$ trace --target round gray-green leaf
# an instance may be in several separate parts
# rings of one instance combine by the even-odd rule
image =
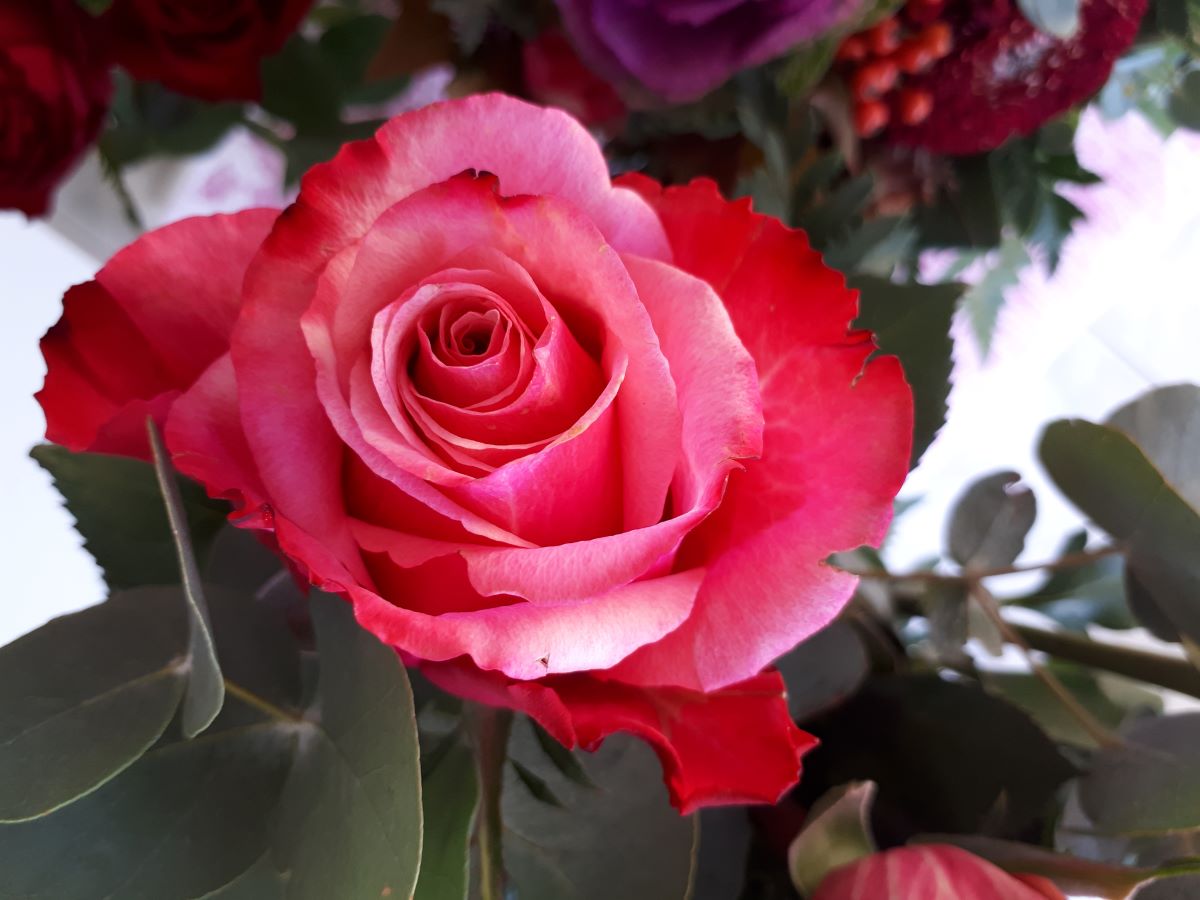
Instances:
[[[187,636],[185,612],[177,588],[139,588],[118,594],[104,604],[62,617],[0,649],[0,821],[20,821],[43,816],[97,788],[139,758],[161,736],[179,704],[185,681],[179,664],[185,652]]]

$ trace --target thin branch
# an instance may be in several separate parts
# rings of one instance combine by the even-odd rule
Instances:
[[[1055,559],[1026,564],[986,569],[968,570],[958,574],[950,574],[928,571],[920,571],[900,574],[878,570],[862,571],[845,569],[846,573],[865,579],[911,582],[961,583],[998,576],[1043,571],[1056,571],[1078,568],[1104,558],[1122,554],[1125,549],[1120,545],[1107,545],[1097,549],[1069,554]]]
[[[1025,625],[1009,624],[1028,646],[1055,657],[1200,698],[1200,673],[1186,661],[1155,652],[1098,641],[1068,633]]]
[[[977,580],[969,582],[969,594],[995,626],[1006,641],[1021,649],[1032,672],[1055,696],[1063,706],[1101,747],[1121,745],[1122,741],[1079,702],[1060,680],[1033,657],[1031,647],[1024,639],[1001,615],[998,603],[988,590]]]
[[[227,693],[271,718],[295,724],[302,724],[306,720],[297,715],[281,708],[234,682],[226,678],[224,684]]]

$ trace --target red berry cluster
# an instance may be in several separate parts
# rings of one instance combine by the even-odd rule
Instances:
[[[949,23],[938,20],[947,0],[910,0],[899,15],[880,21],[871,28],[848,37],[838,49],[835,59],[843,68],[853,96],[855,130],[860,137],[869,138],[879,133],[894,119],[906,125],[916,125],[928,118],[933,108],[933,96],[927,90],[902,86],[903,76],[920,74],[950,53],[953,47],[953,35]]]

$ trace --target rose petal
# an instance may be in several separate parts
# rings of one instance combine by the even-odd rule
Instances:
[[[813,896],[813,900],[1045,900],[1044,894],[1024,884],[987,861],[956,847],[930,844],[897,848],[872,855],[835,869],[824,878]]]
[[[590,674],[553,676],[534,682],[515,682],[458,662],[422,665],[422,670],[434,683],[455,694],[490,705],[513,708],[531,715],[564,745],[596,749],[607,735],[620,731],[629,732],[647,741],[659,756],[674,805],[685,815],[705,806],[776,802],[798,780],[802,755],[816,745],[815,739],[796,728],[788,713],[782,678],[775,672],[764,673],[721,692],[706,694],[676,689],[643,689],[608,681]]]
[[[762,459],[732,477],[725,498],[716,513],[689,537],[677,565],[705,565],[708,573],[690,621],[662,641],[639,652],[615,670],[623,680],[710,690],[741,681],[832,620],[849,597],[856,580],[823,564],[830,553],[880,541],[890,520],[893,500],[907,472],[913,401],[896,359],[883,358],[863,367],[873,348],[866,333],[847,333],[858,300],[839,274],[825,268],[803,234],[750,211],[746,203],[726,203],[709,181],[663,191],[644,177],[632,181],[655,201],[672,241],[677,265],[704,277],[723,298],[738,334],[757,362],[766,426]]]
[[[145,414],[152,411],[161,424],[171,401],[192,384],[212,361],[228,351],[230,334],[240,305],[241,283],[248,263],[277,215],[277,210],[257,209],[236,214],[186,219],[146,234],[114,256],[97,274],[95,280],[72,288],[64,299],[64,315],[41,342],[48,368],[46,382],[38,397],[47,415],[47,438],[72,449],[149,457],[145,434]]]

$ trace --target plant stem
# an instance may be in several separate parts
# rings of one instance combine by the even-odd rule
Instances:
[[[227,693],[271,718],[291,723],[301,723],[305,721],[299,716],[281,708],[225,677],[224,684]]]
[[[988,590],[977,580],[971,580],[968,585],[969,594],[993,623],[1005,640],[1021,649],[1032,672],[1055,696],[1063,706],[1101,747],[1120,745],[1123,741],[1087,710],[1057,677],[1033,658],[1031,647],[1024,639],[1001,615],[998,603]]]
[[[1056,657],[1200,698],[1200,673],[1185,661],[1154,652],[1097,641],[1072,634],[1024,625],[1009,625],[1030,647]]]
[[[513,718],[512,711],[471,703],[464,705],[464,718],[473,742],[480,790],[480,805],[476,826],[476,838],[479,846],[481,894],[482,900],[503,900],[505,893],[505,874],[502,850],[502,832],[501,795],[508,740]]]
[[[1124,553],[1124,548],[1119,545],[1108,545],[1094,550],[1077,552],[1054,559],[1034,563],[978,570],[971,570],[958,574],[950,574],[928,571],[922,571],[899,574],[886,571],[869,571],[843,570],[860,578],[895,581],[940,582],[958,583],[998,576],[1043,571],[1053,571],[1077,568],[1107,557]]]

